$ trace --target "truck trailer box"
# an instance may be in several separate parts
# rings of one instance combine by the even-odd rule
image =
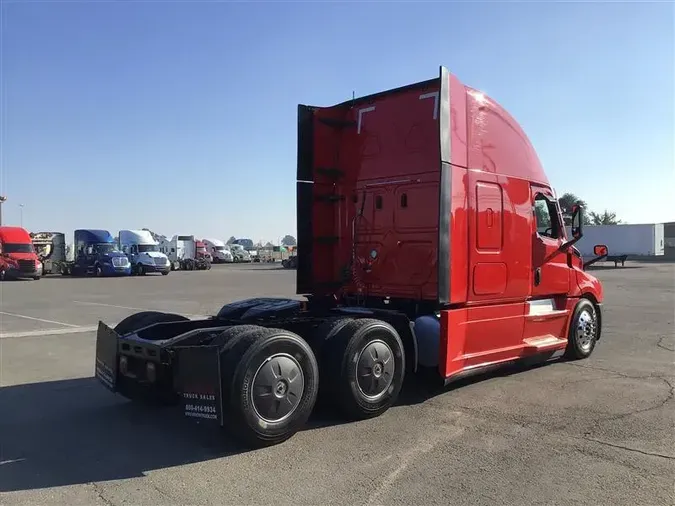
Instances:
[[[665,248],[664,237],[664,226],[662,222],[652,224],[629,224],[585,226],[583,236],[575,245],[584,257],[593,257],[593,245],[600,244],[607,245],[609,256],[663,256]],[[568,236],[571,231],[568,227]]]

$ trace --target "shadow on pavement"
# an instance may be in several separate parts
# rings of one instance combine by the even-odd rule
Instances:
[[[144,471],[217,458],[240,451],[216,429],[207,429],[179,416],[170,408],[154,408],[136,405],[104,390],[95,378],[86,378],[3,387],[0,392],[0,492],[34,489],[142,476]]]
[[[3,387],[0,392],[0,492],[18,491],[139,477],[148,471],[219,458],[247,451],[236,444],[217,427],[200,426],[195,420],[183,418],[178,410],[172,407],[156,408],[133,403],[105,390],[94,377]],[[495,377],[494,373],[461,380],[448,387],[430,381],[422,375],[407,378],[397,405],[418,404],[453,388]],[[345,422],[324,406],[319,406],[304,430],[313,430]],[[505,367],[497,375],[509,375],[540,364]]]

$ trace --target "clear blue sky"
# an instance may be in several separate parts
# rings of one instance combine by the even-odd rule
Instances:
[[[572,191],[587,201],[592,210],[612,209],[630,223],[675,220],[674,94],[674,6],[668,3],[377,3],[17,2],[2,1],[2,168],[0,191],[10,197],[3,210],[5,223],[19,223],[19,203],[24,203],[23,222],[28,229],[70,231],[81,226],[110,229],[147,227],[164,234],[185,233],[226,238],[232,235],[271,240],[295,231],[296,104],[330,105],[351,97],[352,91],[362,95],[436,76],[441,63],[468,85],[484,90],[508,109],[527,131],[558,193]]]

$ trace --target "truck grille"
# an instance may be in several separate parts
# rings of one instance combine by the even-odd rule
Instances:
[[[154,258],[154,262],[156,266],[167,266],[168,264],[169,263],[167,258]]]
[[[36,271],[36,265],[34,260],[18,260],[18,263],[20,272],[25,273],[35,273]]]
[[[128,265],[128,259],[125,257],[113,257],[112,260],[112,265],[115,267],[124,267]]]

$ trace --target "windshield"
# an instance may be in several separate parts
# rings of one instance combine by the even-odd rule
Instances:
[[[215,250],[220,251],[224,251],[225,249],[225,247],[223,246],[214,246]]]
[[[119,251],[117,247],[114,243],[100,243],[93,246],[93,251],[98,253],[101,254],[105,254]]]
[[[138,247],[138,251],[139,253],[152,252],[159,252],[159,246],[157,245],[152,244],[148,245],[140,245],[140,244],[136,247]]]
[[[2,245],[2,253],[33,253],[34,249],[32,244],[6,243]]]
[[[243,251],[244,247],[238,244],[233,244],[230,246],[232,250],[237,251]]]

